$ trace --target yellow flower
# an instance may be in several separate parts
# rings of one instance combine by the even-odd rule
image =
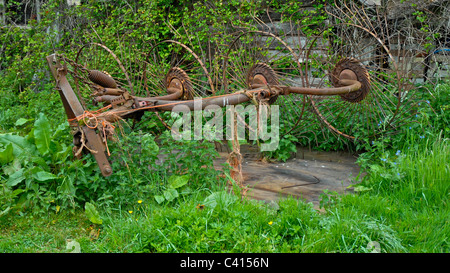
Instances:
[[[142,203],[142,200],[140,200],[136,201],[140,204]]]
[[[271,221],[267,224],[272,225],[273,223],[273,221]]]
[[[131,210],[127,211],[131,214],[134,212]]]

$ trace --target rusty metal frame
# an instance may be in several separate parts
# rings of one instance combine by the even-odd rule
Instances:
[[[130,95],[126,92],[121,93],[114,89],[112,91],[105,87],[102,96],[97,96],[96,101],[111,102],[118,101],[122,102],[109,110],[110,115],[105,115],[105,120],[112,123],[116,122],[121,118],[127,118],[137,113],[144,111],[171,111],[176,105],[182,105],[186,107],[191,111],[196,110],[200,106],[202,110],[209,105],[216,105],[220,107],[224,107],[228,105],[236,105],[249,101],[254,95],[258,98],[269,98],[280,95],[288,95],[292,93],[307,95],[330,96],[341,95],[360,90],[363,84],[357,80],[356,74],[352,71],[346,69],[340,76],[337,87],[327,88],[310,88],[276,85],[263,85],[260,81],[256,81],[251,85],[251,89],[238,91],[233,93],[201,99],[201,105],[199,105],[197,100],[179,100],[183,94],[183,89],[177,88],[176,84],[168,86],[167,90],[169,94],[164,96],[143,98]],[[67,68],[61,63],[56,54],[52,54],[46,58],[51,72],[56,81],[56,86],[59,91],[67,116],[69,120],[74,119],[82,115],[86,112],[67,79]],[[112,169],[105,152],[106,148],[98,130],[84,124],[78,124],[85,136],[87,148],[93,155],[100,169],[103,176],[108,176],[112,174]]]

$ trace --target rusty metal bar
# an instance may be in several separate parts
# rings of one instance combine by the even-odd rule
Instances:
[[[180,89],[177,89],[171,88],[168,90],[169,94],[167,95],[160,96],[154,97],[145,98],[139,97],[135,97],[136,99],[141,100],[176,100],[182,97],[183,93],[184,92]]]
[[[55,53],[47,57],[47,61],[51,72],[56,81],[59,93],[63,102],[64,107],[67,115],[69,119],[75,118],[75,117],[84,113],[84,109],[74,92],[65,76],[67,72],[64,68],[58,61]]]
[[[56,58],[56,54],[51,54],[47,59],[50,70],[55,78],[57,87],[68,118],[72,119],[83,114],[85,110],[81,104],[69,83],[66,77],[67,71]],[[101,171],[103,176],[108,176],[112,174],[112,169],[106,156],[105,151],[105,147],[99,135],[94,130],[85,126],[80,127],[83,131],[87,140],[86,146],[93,151],[93,155]]]
[[[307,95],[328,96],[347,94],[347,93],[354,92],[360,90],[362,85],[359,81],[347,79],[341,79],[339,82],[340,85],[344,85],[342,87],[320,88],[308,88],[304,87],[284,86],[271,86],[271,88],[283,90],[280,93],[280,95],[288,95],[292,93]],[[263,85],[252,84],[253,87],[263,88]]]
[[[176,99],[181,97],[181,90],[165,96],[143,98],[135,97],[139,101],[144,101],[152,105],[154,110],[161,111],[172,111],[177,106],[184,106],[191,111],[198,110],[204,110],[207,106],[216,105],[220,107],[224,107],[228,105],[235,105],[246,102],[250,100],[249,94],[252,93],[259,94],[263,97],[271,94],[284,95],[289,95],[290,93],[294,93],[308,95],[313,95],[328,96],[345,94],[357,91],[361,88],[361,84],[359,81],[347,79],[341,79],[338,84],[345,85],[341,87],[325,88],[309,88],[285,86],[271,86],[270,88],[264,85],[252,85],[256,89],[247,90],[221,96],[208,98],[203,98],[199,101],[193,100],[189,100],[181,101]],[[140,111],[142,109],[130,109],[128,112],[121,109],[116,112],[124,113],[121,115],[128,115],[134,112]],[[149,109],[144,107],[144,110]]]
[[[135,98],[138,105],[143,102],[151,107],[146,107],[131,109],[125,105],[113,110],[109,111],[110,115],[104,115],[103,118],[110,122],[117,122],[117,116],[124,118],[140,111],[172,111],[175,107],[185,106],[189,111],[200,110],[204,110],[207,106],[216,105],[219,107],[224,107],[228,105],[235,105],[249,101],[251,93],[264,96],[269,94],[266,87],[256,88],[258,89],[247,90],[225,95],[208,98],[202,98],[198,100],[160,100],[161,97]]]
[[[293,87],[287,87],[286,90],[289,93],[295,93],[299,94],[312,95],[329,96],[346,94],[352,92],[360,90],[362,85],[359,81],[346,79],[340,79],[339,84],[343,85],[342,87],[322,88],[315,88]]]
[[[165,98],[174,94],[160,97],[137,98],[144,101],[152,102],[153,105],[157,107],[158,110],[163,111],[171,111],[174,107],[179,106],[183,106],[187,107],[191,111],[199,109],[204,110],[208,106],[212,105],[216,105],[220,107],[224,107],[228,105],[235,105],[249,101],[250,99],[249,95],[252,93],[258,94],[259,93],[270,94],[267,91],[267,87],[261,87],[256,89],[241,91],[235,93],[219,96],[209,98],[207,97],[200,100],[187,100],[183,101],[177,100],[168,100]],[[198,105],[195,103],[201,103]]]
[[[250,98],[244,94],[232,94],[217,98],[209,98],[211,99],[205,98],[201,99],[198,107],[203,111],[207,106],[212,105],[216,105],[220,107],[224,107],[228,105],[234,105],[242,103],[249,101]],[[194,100],[184,101],[177,101],[159,100],[155,100],[155,106],[158,106],[158,109],[164,111],[171,111],[174,107],[179,106],[183,106],[188,107],[190,111],[197,110],[196,103],[199,103]]]

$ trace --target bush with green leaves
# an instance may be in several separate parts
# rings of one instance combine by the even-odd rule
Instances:
[[[73,195],[72,190],[73,178],[70,174],[76,170],[80,163],[71,161],[72,150],[71,146],[66,144],[61,136],[67,132],[68,128],[68,122],[64,123],[58,126],[56,130],[52,130],[49,121],[44,114],[40,114],[34,123],[34,128],[25,136],[10,133],[6,134],[0,134],[0,161],[2,165],[2,171],[1,175],[2,185],[2,209],[7,210],[14,208],[19,209],[40,207],[46,210],[60,210],[57,208],[72,201]]]
[[[138,132],[129,132],[117,143],[109,143],[116,154],[111,158],[114,174],[107,178],[101,176],[96,163],[90,154],[84,156],[83,160],[73,160],[68,123],[65,122],[54,129],[44,114],[39,114],[30,132],[25,136],[14,134],[0,134],[0,162],[2,166],[1,180],[2,190],[1,194],[2,204],[1,209],[6,212],[12,209],[22,210],[29,208],[36,212],[53,210],[72,209],[92,201],[102,205],[109,205],[115,203],[127,204],[131,200],[155,198],[158,202],[171,201],[177,197],[181,189],[186,193],[194,189],[211,186],[211,183],[221,183],[222,179],[219,172],[213,168],[213,159],[217,154],[212,143],[192,141],[174,141],[168,132],[160,137],[159,146],[151,134]]]

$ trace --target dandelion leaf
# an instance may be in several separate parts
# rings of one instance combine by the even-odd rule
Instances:
[[[85,205],[85,211],[86,215],[91,222],[95,224],[102,224],[102,220],[97,210],[94,205],[88,202],[86,202]]]

